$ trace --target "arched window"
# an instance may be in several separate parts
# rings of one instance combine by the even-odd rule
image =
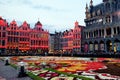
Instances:
[[[106,3],[106,11],[110,11],[110,3]]]
[[[120,3],[118,3],[118,7],[117,5],[118,10],[120,10]]]

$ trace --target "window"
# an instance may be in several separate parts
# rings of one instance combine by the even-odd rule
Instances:
[[[5,40],[2,40],[2,46],[5,46]]]
[[[2,37],[6,37],[6,32],[3,32],[2,35]]]
[[[102,29],[102,36],[104,36],[104,29]]]
[[[6,27],[3,27],[3,30],[6,30]]]
[[[13,42],[15,42],[15,38],[13,38]]]
[[[14,32],[14,35],[16,35],[16,32]]]
[[[118,10],[120,10],[120,2],[118,5]]]
[[[101,30],[99,30],[99,37],[101,37]]]
[[[8,31],[8,35],[10,35],[10,31]]]
[[[13,30],[13,27],[10,28]]]
[[[13,35],[13,31],[11,31],[11,35]]]
[[[112,2],[112,11],[116,10],[115,9],[115,4],[116,3]]]
[[[107,28],[106,31],[107,35],[111,35],[111,28]]]
[[[23,41],[21,39],[20,37],[20,41]]]
[[[116,34],[116,28],[114,28],[114,34]]]
[[[20,36],[22,36],[22,32],[20,32]]]
[[[110,11],[110,3],[106,3],[106,11]]]
[[[9,38],[8,36],[8,42],[12,41],[11,40],[10,36]]]
[[[16,35],[19,35],[19,33],[18,31]]]

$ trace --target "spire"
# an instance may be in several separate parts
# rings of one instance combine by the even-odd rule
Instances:
[[[77,20],[76,19],[75,26],[76,28],[79,24]]]
[[[89,12],[88,5],[86,2],[86,9],[85,7],[86,11],[85,13],[86,15],[86,20],[88,17]]]
[[[2,19],[1,15],[0,18],[1,19]]]
[[[25,27],[29,26],[28,25],[28,24],[25,20],[22,25]]]
[[[85,7],[87,13],[88,11],[88,4],[86,2],[86,9]]]
[[[93,6],[93,0],[90,1],[90,6]]]
[[[0,19],[0,26],[6,26],[6,23],[4,19],[3,20],[1,16]]]
[[[13,21],[9,24],[17,24],[14,18]]]
[[[38,20],[36,24],[35,25],[36,27],[40,26],[38,27],[42,27],[42,25],[38,17]]]

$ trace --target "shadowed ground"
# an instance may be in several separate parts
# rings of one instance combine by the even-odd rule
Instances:
[[[28,77],[18,78],[18,71],[13,68],[10,66],[5,66],[5,63],[4,62],[0,60],[0,77],[4,78],[6,78],[2,80],[33,80],[32,79]],[[3,79],[0,79],[1,80]]]

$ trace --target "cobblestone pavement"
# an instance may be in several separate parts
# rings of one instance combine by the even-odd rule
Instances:
[[[10,66],[5,66],[4,62],[0,60],[0,80],[33,80],[31,78],[27,77],[18,78],[17,75],[18,77],[18,71],[13,68]]]

